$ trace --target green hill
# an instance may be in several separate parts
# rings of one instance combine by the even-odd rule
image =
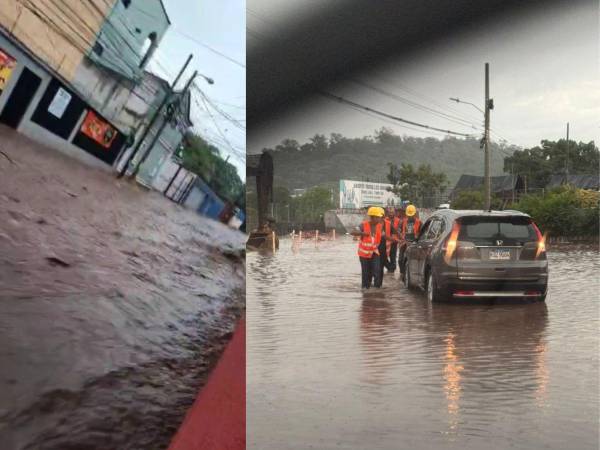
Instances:
[[[285,140],[273,149],[266,149],[272,152],[274,164],[274,185],[288,189],[305,188],[319,185],[336,186],[340,179],[364,180],[388,182],[386,176],[389,170],[387,163],[410,163],[416,166],[429,163],[434,171],[447,174],[450,188],[454,186],[461,174],[483,175],[484,155],[478,140],[470,138],[460,139],[449,137],[442,139],[399,136],[386,129],[380,129],[372,136],[361,138],[346,138],[338,134],[333,134],[328,138],[322,135],[316,135],[303,145],[293,140]],[[502,146],[492,143],[491,162],[492,175],[501,175],[503,171],[503,158],[518,148]]]

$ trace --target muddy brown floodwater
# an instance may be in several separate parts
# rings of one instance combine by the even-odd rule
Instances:
[[[305,243],[299,252],[292,252],[290,240],[281,240],[281,250],[274,256],[249,252],[247,292],[247,418],[248,450],[320,449],[474,449],[598,449],[599,381],[599,256],[595,250],[549,251],[550,291],[545,303],[428,304],[424,295],[406,290],[395,275],[385,275],[383,289],[361,294],[356,245],[350,238],[321,244]]]
[[[0,153],[0,450],[27,449],[165,449],[228,340],[245,306],[244,235],[179,207],[156,193],[145,192],[126,182],[118,182],[112,175],[87,168],[0,126]]]

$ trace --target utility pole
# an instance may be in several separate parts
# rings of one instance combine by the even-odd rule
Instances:
[[[515,189],[516,181],[514,173],[514,161],[511,160],[511,173],[512,193],[512,201],[513,205],[515,201]]]
[[[137,154],[142,144],[148,135],[153,126],[160,116],[164,108],[170,100],[175,87],[187,67],[193,56],[194,55],[190,54],[182,68],[169,88],[169,90],[165,95],[162,101],[152,117],[150,121],[138,143],[117,176],[119,178],[124,176],[130,164]],[[133,176],[137,173],[140,164],[138,163],[134,169]]]
[[[566,175],[566,179],[565,181],[568,185],[569,181],[569,123],[567,123],[566,140],[566,171],[565,169]]]
[[[490,165],[489,131],[490,125],[490,106],[492,106],[489,97],[489,63],[485,63],[485,116],[484,147],[485,157],[484,175],[485,197],[485,210],[491,210],[491,188]]]
[[[194,79],[197,75],[198,71],[195,71],[188,81],[185,87],[180,95],[180,98],[175,101],[173,111],[165,117],[152,142],[145,150],[144,154],[142,156],[135,166],[132,175],[132,177],[136,175],[140,167],[145,161],[150,153],[150,152],[154,146],[158,141],[164,129],[168,123],[172,115],[176,113],[176,109],[178,108],[182,98],[186,93]]]

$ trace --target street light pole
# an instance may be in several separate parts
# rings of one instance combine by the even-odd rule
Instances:
[[[190,54],[182,68],[169,88],[169,90],[165,95],[159,106],[152,117],[142,136],[139,140],[137,145],[130,155],[117,176],[119,178],[124,176],[129,166],[137,154],[142,144],[148,135],[150,131],[162,113],[162,111],[170,99],[177,83],[183,74],[193,56],[194,55]],[[137,166],[136,171],[137,173]]]
[[[153,140],[149,146],[146,149],[144,153],[140,159],[136,164],[132,173],[132,178],[136,175],[140,168],[147,158],[155,144],[157,143],[164,129],[168,123],[170,118],[173,115],[167,115],[164,119]],[[194,79],[197,75],[197,70],[189,80],[186,85],[182,92],[180,98],[176,102],[177,108],[181,100],[186,93]],[[172,114],[176,114],[174,110]]]
[[[490,125],[490,110],[489,87],[489,63],[485,63],[485,120],[484,143],[485,159],[484,174],[485,196],[485,210],[491,210],[491,188],[490,165],[489,131]]]

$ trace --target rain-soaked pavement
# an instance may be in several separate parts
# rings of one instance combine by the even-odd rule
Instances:
[[[320,244],[317,250],[312,242],[305,242],[299,252],[293,252],[288,238],[276,255],[248,253],[247,406],[248,449],[358,449],[552,449],[598,449],[599,397],[599,256],[595,250],[549,251],[550,289],[546,303],[508,304],[428,304],[423,294],[406,291],[397,276],[385,275],[383,290],[360,293],[360,274],[355,242],[348,238]]]
[[[0,449],[165,449],[228,340],[235,324],[244,311],[245,275],[242,234],[179,207],[155,193],[150,193],[115,179],[112,175],[88,168],[0,127],[0,153]]]

